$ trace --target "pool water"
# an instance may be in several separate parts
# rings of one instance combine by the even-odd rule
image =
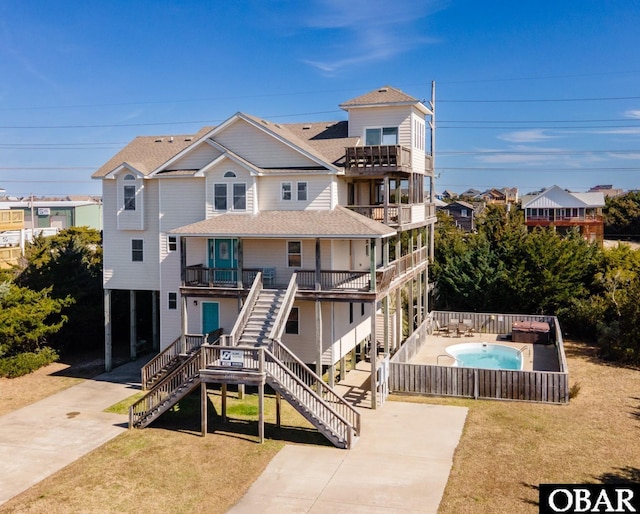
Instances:
[[[468,367],[490,369],[521,370],[523,366],[522,352],[518,349],[499,344],[487,343],[463,343],[446,347],[446,352],[456,360],[454,366],[461,367]]]

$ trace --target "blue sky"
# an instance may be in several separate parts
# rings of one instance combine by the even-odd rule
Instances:
[[[12,195],[100,194],[100,183],[89,178],[92,172],[137,135],[192,134],[204,125],[215,125],[239,111],[283,122],[339,120],[347,117],[337,104],[383,85],[392,85],[417,98],[430,98],[432,81],[436,81],[436,186],[438,191],[517,186],[523,194],[552,184],[582,192],[599,183],[627,189],[640,188],[640,2],[633,0],[567,1],[381,0],[97,1],[0,1],[0,187]]]

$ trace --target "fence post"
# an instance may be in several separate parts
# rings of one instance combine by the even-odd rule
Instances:
[[[474,399],[478,400],[479,392],[479,386],[478,369],[474,369]]]

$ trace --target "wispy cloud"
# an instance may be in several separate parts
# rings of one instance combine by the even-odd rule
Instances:
[[[627,110],[624,114],[625,117],[636,119],[640,119],[640,110]]]
[[[528,130],[518,131],[498,135],[498,139],[514,143],[531,143],[543,141],[559,137],[545,133],[543,129],[532,129]]]
[[[435,40],[420,32],[417,22],[445,5],[442,0],[395,0],[391,9],[387,0],[318,0],[312,2],[303,22],[308,27],[314,30],[325,32],[329,38],[334,31],[336,36],[331,39],[332,44],[323,47],[321,56],[309,56],[302,61],[327,73],[335,73],[345,68],[368,63],[384,61]]]
[[[606,160],[602,156],[586,152],[576,152],[566,148],[550,147],[535,147],[523,145],[513,145],[506,148],[498,149],[478,149],[474,161],[486,164],[512,165],[521,168],[528,166],[534,166],[539,167],[541,163],[552,166],[572,168],[577,168],[590,164],[602,162]]]

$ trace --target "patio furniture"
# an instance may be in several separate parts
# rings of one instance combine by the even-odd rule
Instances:
[[[463,319],[464,335],[469,337],[473,336],[475,330],[473,326],[473,323],[471,319]]]

